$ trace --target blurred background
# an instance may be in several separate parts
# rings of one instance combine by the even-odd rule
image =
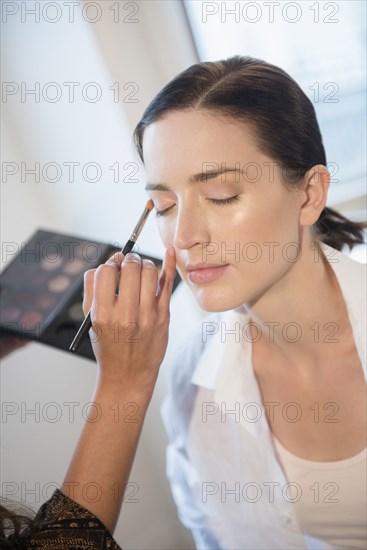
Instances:
[[[149,101],[171,78],[194,63],[221,59],[235,54],[252,55],[280,66],[294,77],[315,106],[332,178],[327,204],[356,220],[366,219],[366,108],[365,39],[366,3],[358,1],[318,2],[214,2],[170,0],[136,1],[3,1],[1,30],[2,126],[1,230],[2,252],[10,242],[20,247],[38,227],[122,246],[146,203],[144,170],[132,146],[132,133]],[[15,414],[2,423],[1,494],[27,503],[37,509],[62,481],[83,424],[82,407],[91,400],[96,371],[94,362],[33,342],[1,361],[1,396],[3,403],[16,403],[26,414]],[[114,537],[124,549],[194,549],[191,534],[179,522],[165,475],[165,454],[166,438],[159,411],[174,350],[205,315],[184,285],[179,285],[172,299],[170,341],[146,421],[130,481],[138,492],[125,503]],[[161,258],[164,251],[154,219],[151,215],[139,240],[139,251]],[[41,411],[51,403],[79,403],[72,422],[65,404],[60,420],[52,423]],[[361,244],[350,255],[359,261],[366,261],[366,248]],[[1,269],[13,258],[2,254]],[[39,417],[26,411],[41,410]]]

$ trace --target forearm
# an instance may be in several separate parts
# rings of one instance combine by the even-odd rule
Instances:
[[[175,256],[173,247],[169,247],[165,253],[162,272],[159,278],[156,266],[149,260],[141,259],[135,254],[128,254],[125,258],[120,252],[95,270],[88,270],[85,275],[85,290],[83,306],[85,312],[92,311],[93,328],[98,328],[98,338],[92,343],[98,366],[98,376],[92,400],[97,404],[90,410],[76,449],[62,486],[61,491],[98,517],[113,534],[132,466],[145,416],[168,342],[169,305],[175,272]],[[134,327],[134,339],[130,333],[127,338],[117,338],[111,327],[117,327],[123,331],[126,327]],[[119,277],[119,293],[115,292]]]
[[[62,492],[86,508],[100,519],[113,534],[115,528],[135,455],[146,412],[151,398],[151,394],[143,394],[135,390],[130,391],[121,385],[97,381],[92,401],[97,404],[90,409],[77,446],[61,488]]]

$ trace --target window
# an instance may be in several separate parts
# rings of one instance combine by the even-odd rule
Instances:
[[[366,2],[348,0],[335,2],[315,1],[290,2],[278,1],[235,2],[183,0],[201,61],[219,60],[236,54],[258,57],[283,68],[296,80],[313,103],[322,135],[327,157],[327,164],[331,174],[331,182],[328,197],[329,206],[361,196],[366,193],[366,125],[365,36]]]

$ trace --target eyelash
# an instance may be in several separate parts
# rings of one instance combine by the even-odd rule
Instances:
[[[240,200],[240,198],[238,194],[237,195],[224,199],[207,199],[211,202],[218,205],[225,205],[233,203],[239,200]],[[156,217],[165,216],[172,206],[171,206],[166,209],[162,211],[157,211],[156,209]]]

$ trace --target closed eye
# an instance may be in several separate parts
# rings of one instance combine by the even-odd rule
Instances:
[[[171,206],[165,209],[166,210],[160,211],[156,210],[156,216],[158,217],[163,216],[173,207]]]
[[[215,199],[209,198],[208,200],[214,203],[215,204],[229,204],[239,200],[239,194],[236,195],[225,199]]]
[[[237,195],[224,199],[216,199],[210,198],[206,199],[213,203],[219,205],[225,205],[230,204],[239,200],[240,200],[240,197],[238,193]],[[161,211],[156,210],[156,215],[157,217],[166,215],[166,214],[174,205],[171,206]]]

